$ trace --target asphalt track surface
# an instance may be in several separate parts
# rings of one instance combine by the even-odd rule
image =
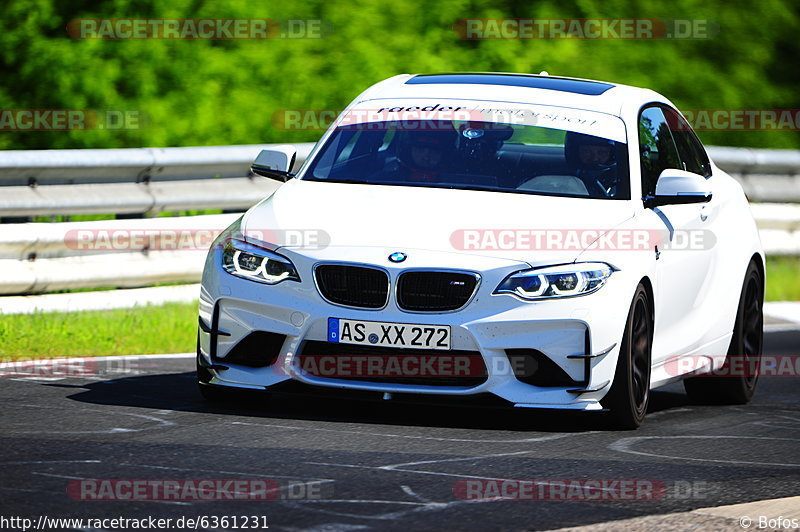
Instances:
[[[244,396],[235,405],[207,405],[197,393],[192,358],[101,361],[84,376],[8,376],[0,380],[0,517],[105,518],[261,516],[271,530],[544,530],[796,495],[800,494],[800,377],[762,377],[754,402],[745,406],[691,405],[679,384],[653,392],[650,415],[639,431],[606,431],[602,415],[410,405],[337,399],[306,400],[280,396],[262,404],[260,397]],[[269,479],[273,500],[87,501],[67,489],[83,479],[195,480],[204,479]],[[640,479],[664,490],[654,497],[624,495],[623,500],[588,500],[573,492],[568,501],[560,491],[542,492],[557,500],[465,500],[457,487],[469,480],[536,479],[545,486],[571,479]],[[766,354],[800,355],[800,330],[768,333],[765,342]]]

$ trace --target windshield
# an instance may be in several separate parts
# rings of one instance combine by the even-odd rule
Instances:
[[[488,122],[436,120],[401,120],[395,121],[358,123],[337,127],[302,178],[307,180],[370,184],[487,190],[515,193],[591,198],[630,199],[626,144],[608,139],[577,132],[537,126]]]

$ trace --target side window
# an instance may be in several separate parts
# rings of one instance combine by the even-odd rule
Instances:
[[[674,110],[666,107],[664,111],[679,153],[680,158],[684,165],[686,171],[696,173],[710,178],[711,170],[707,154],[688,123],[681,115]]]
[[[683,170],[683,166],[679,156],[667,121],[661,108],[655,106],[647,108],[641,113],[638,126],[639,132],[640,155],[642,178],[642,191],[645,196],[654,194],[656,183],[661,172],[667,168],[671,168]]]

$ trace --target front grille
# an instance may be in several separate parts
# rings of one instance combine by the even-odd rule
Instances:
[[[388,299],[389,287],[389,279],[387,273],[378,269],[358,266],[344,265],[319,265],[315,272],[318,286],[322,296],[330,302],[342,305],[372,309],[379,309],[384,307]]]
[[[475,290],[478,280],[477,275],[466,273],[438,271],[414,271],[404,273],[399,277],[397,292],[398,305],[404,310],[417,311],[450,311],[459,309],[467,304]]]
[[[487,377],[486,366],[480,353],[476,351],[456,350],[434,350],[398,348],[344,344],[319,341],[306,341],[295,363],[296,368],[305,374],[320,378],[378,383],[434,386],[473,387],[483,383]]]

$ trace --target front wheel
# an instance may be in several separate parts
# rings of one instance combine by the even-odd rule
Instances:
[[[696,402],[726,404],[747,404],[753,397],[757,383],[763,345],[763,281],[761,273],[757,265],[751,262],[746,273],[741,293],[731,342],[725,362],[722,368],[713,372],[709,375],[684,379],[684,388],[691,399]]]
[[[607,395],[601,402],[609,411],[609,415],[615,428],[630,430],[639,427],[644,420],[649,402],[650,392],[651,352],[653,333],[653,322],[649,296],[644,286],[638,285],[628,315],[612,387]]]

